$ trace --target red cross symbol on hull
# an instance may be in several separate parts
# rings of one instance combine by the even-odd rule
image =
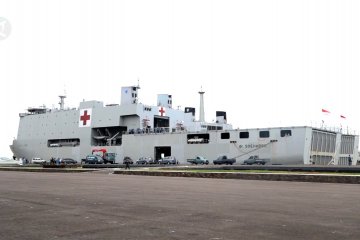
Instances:
[[[82,109],[81,111],[80,109],[80,114],[79,127],[86,127],[91,125],[91,109]]]
[[[80,118],[81,121],[83,121],[83,125],[86,125],[86,123],[89,119],[90,121],[90,115],[87,114],[87,110],[84,111],[84,116],[83,114]]]
[[[165,108],[161,107],[160,107],[159,106],[159,110],[160,116],[165,116],[165,111],[166,113]]]

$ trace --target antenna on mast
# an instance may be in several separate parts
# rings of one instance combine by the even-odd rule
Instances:
[[[136,89],[140,89],[139,80],[139,76],[137,80],[138,83],[136,87],[138,88]]]

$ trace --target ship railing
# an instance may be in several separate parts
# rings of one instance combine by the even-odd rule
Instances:
[[[329,125],[323,122],[310,122],[310,126],[313,128],[314,128],[327,131],[339,133],[349,135],[356,135],[360,134],[356,130],[352,129],[348,126],[343,126],[342,124],[336,125]]]
[[[160,134],[169,133],[173,133],[188,132],[185,130],[179,130],[175,128],[163,127],[158,127],[156,128],[144,128],[130,129],[125,133],[124,134]]]

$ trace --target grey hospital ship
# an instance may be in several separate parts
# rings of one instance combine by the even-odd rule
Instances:
[[[269,164],[323,164],[347,165],[349,156],[353,159],[352,164],[356,165],[358,157],[359,135],[345,134],[340,131],[330,130],[308,126],[246,129],[233,129],[232,125],[227,123],[226,111],[216,111],[216,122],[209,123],[204,120],[204,92],[200,90],[200,118],[195,120],[195,107],[187,107],[183,110],[172,108],[172,95],[166,94],[158,94],[156,106],[146,105],[138,102],[139,86],[129,86],[121,88],[121,104],[113,104],[105,105],[99,101],[81,101],[78,108],[64,108],[64,102],[65,96],[60,96],[59,109],[49,109],[45,107],[29,108],[27,112],[19,114],[20,118],[18,134],[10,147],[15,157],[31,159],[35,157],[39,157],[47,160],[53,157],[67,157],[72,158],[80,162],[96,148],[104,148],[109,152],[116,153],[116,162],[121,163],[124,157],[128,156],[135,160],[141,157],[148,156],[157,159],[167,156],[175,156],[181,164],[185,164],[187,159],[192,158],[197,155],[202,155],[211,161],[220,155],[236,158],[236,164],[242,164],[244,160],[254,155],[264,158],[269,159]]]

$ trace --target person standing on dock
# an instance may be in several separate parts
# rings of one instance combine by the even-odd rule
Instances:
[[[130,170],[130,165],[129,161],[126,161],[125,164],[125,171],[126,169]]]
[[[348,160],[349,166],[353,165],[352,164],[352,159],[350,154],[349,153]]]

